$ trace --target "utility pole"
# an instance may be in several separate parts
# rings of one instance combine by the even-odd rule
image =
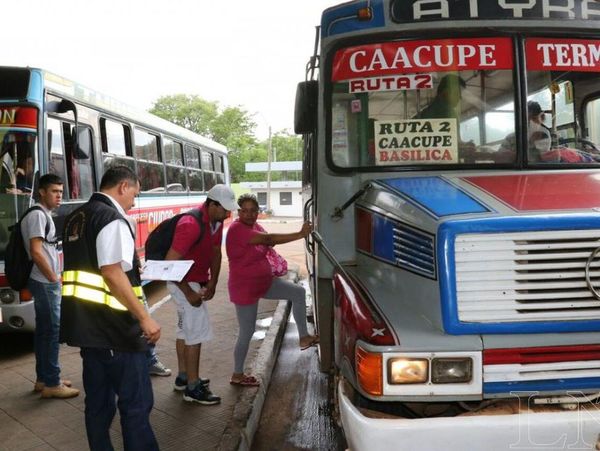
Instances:
[[[271,207],[271,173],[272,151],[272,139],[271,126],[269,126],[268,131],[268,147],[267,151],[268,155],[267,154],[268,159],[267,166],[267,211],[272,212]]]

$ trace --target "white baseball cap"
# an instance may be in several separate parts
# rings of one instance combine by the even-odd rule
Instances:
[[[237,210],[238,206],[235,199],[235,195],[233,191],[229,186],[222,184],[217,184],[210,189],[207,194],[207,198],[218,202],[222,205],[225,210],[232,211]]]

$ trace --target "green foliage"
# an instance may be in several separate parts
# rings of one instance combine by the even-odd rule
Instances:
[[[175,94],[177,95],[162,96],[155,102],[149,112],[160,117],[204,136],[212,136],[211,129],[212,124],[218,115],[218,103],[207,101],[195,95]]]
[[[209,138],[226,146],[229,150],[229,166],[232,182],[237,183],[243,181],[266,181],[266,173],[245,173],[245,163],[252,162],[267,162],[268,140],[258,142],[254,134],[256,125],[251,114],[239,106],[220,108],[218,103],[205,100],[195,95],[176,94],[161,97],[154,102],[149,112]],[[302,146],[300,138],[285,131],[274,133],[272,139],[273,161],[293,161],[300,160]],[[272,181],[283,180],[285,176],[289,180],[298,179],[298,174],[283,174],[272,172]]]

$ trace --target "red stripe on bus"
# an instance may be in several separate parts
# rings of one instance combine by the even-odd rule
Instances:
[[[558,173],[510,175],[462,177],[462,179],[481,189],[507,205],[517,211],[543,211],[600,208],[600,181],[595,173],[572,173]]]
[[[483,365],[508,364],[524,364],[554,362],[579,361],[590,360],[600,360],[600,345],[579,345],[575,346],[538,347],[528,348],[492,349],[483,351]]]

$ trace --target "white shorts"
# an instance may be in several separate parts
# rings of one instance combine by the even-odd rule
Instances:
[[[177,310],[176,338],[184,340],[186,345],[196,345],[210,340],[214,337],[210,321],[208,309],[205,301],[198,307],[192,306],[187,300],[183,292],[173,283],[169,282],[167,287],[175,302]],[[199,283],[195,282],[189,282],[190,287],[197,293],[201,287]]]

